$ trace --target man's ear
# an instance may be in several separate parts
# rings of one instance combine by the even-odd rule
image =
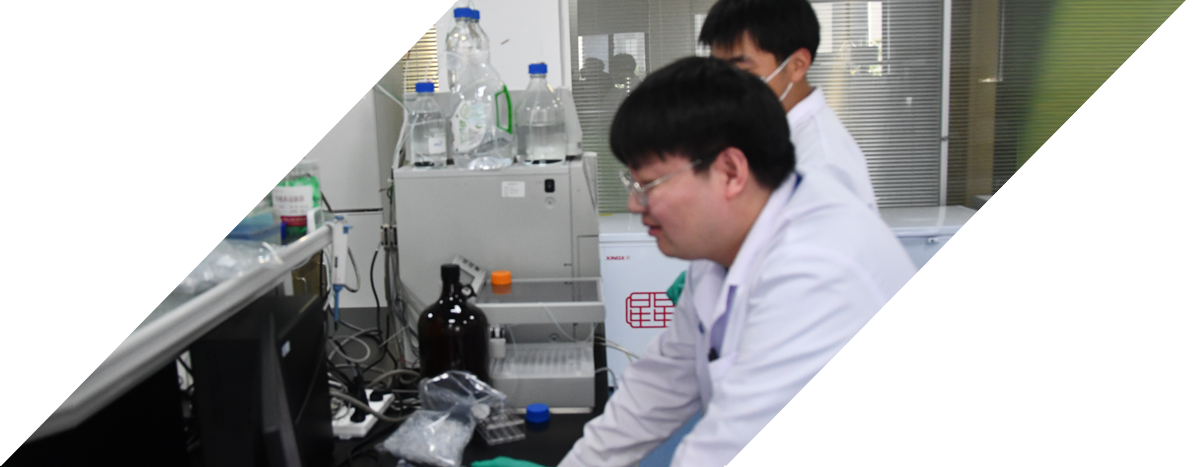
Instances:
[[[794,52],[786,66],[788,74],[792,83],[797,83],[805,79],[812,62],[812,56],[810,52],[807,48],[801,48]]]
[[[732,200],[741,194],[746,188],[748,180],[751,175],[747,159],[743,152],[735,147],[729,147],[722,150],[712,164],[710,170],[718,173],[722,177],[717,177],[717,181],[723,181],[725,189],[725,195],[727,199]]]

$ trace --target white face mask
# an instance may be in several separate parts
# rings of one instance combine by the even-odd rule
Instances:
[[[787,57],[770,75],[763,79],[764,83],[769,84],[769,81],[773,79],[781,70],[783,70],[794,54]],[[783,101],[791,89],[794,83],[789,82],[783,93],[779,96],[779,100]]]

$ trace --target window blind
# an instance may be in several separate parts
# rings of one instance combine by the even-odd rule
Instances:
[[[944,41],[943,0],[888,0],[879,2],[859,1],[813,1],[821,23],[822,43],[808,77],[812,85],[823,89],[829,102],[865,152],[880,206],[939,205],[941,189],[942,48]],[[573,89],[585,137],[585,150],[598,152],[598,196],[601,213],[624,212],[626,195],[616,175],[622,167],[608,150],[608,127],[619,102],[646,74],[684,56],[708,54],[695,41],[712,0],[571,0]]]

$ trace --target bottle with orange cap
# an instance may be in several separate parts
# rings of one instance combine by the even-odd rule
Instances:
[[[490,281],[494,295],[508,295],[511,291],[512,280],[510,271],[506,270],[499,270],[491,272]]]

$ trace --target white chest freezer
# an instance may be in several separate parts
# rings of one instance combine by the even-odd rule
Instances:
[[[687,269],[688,261],[665,257],[659,250],[655,239],[649,235],[639,215],[624,213],[599,217],[599,235],[600,265],[606,311],[606,338],[638,354],[642,353],[651,339],[662,332],[673,320],[674,306],[665,293],[680,273]],[[620,377],[629,363],[626,356],[611,348],[607,353],[608,367]]]
[[[1006,307],[1007,311],[1006,370],[1011,373],[1183,373],[1185,369],[1185,194],[1175,195],[1008,195],[975,197],[975,207],[1010,223]]]
[[[1002,290],[1003,262],[1006,252],[1007,224],[959,204],[948,207],[926,208],[888,208],[878,210],[898,238],[948,317],[955,324],[979,380],[995,380],[999,375],[999,355],[1002,339]]]

